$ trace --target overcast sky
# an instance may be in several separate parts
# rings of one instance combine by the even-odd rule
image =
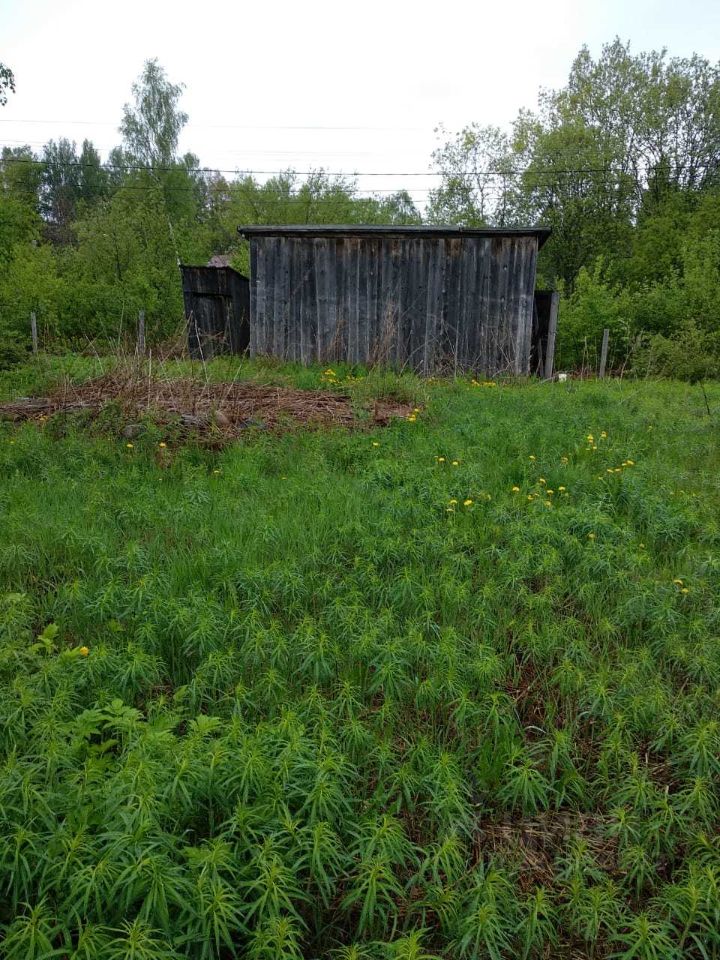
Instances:
[[[201,0],[0,0],[0,59],[15,72],[17,92],[0,112],[0,144],[41,146],[49,137],[92,138],[103,153],[120,141],[117,129],[124,103],[145,59],[157,56],[172,80],[186,83],[183,105],[190,118],[180,146],[197,154],[204,165],[232,170],[274,171],[291,167],[303,171],[320,166],[332,171],[386,174],[360,177],[360,188],[387,191],[406,185],[421,204],[432,177],[386,176],[390,173],[427,173],[438,123],[453,131],[472,121],[508,125],[521,107],[534,108],[539,88],[563,85],[573,58],[584,42],[594,54],[616,35],[630,40],[635,50],[665,47],[674,55],[700,53],[714,61],[720,60],[720,2],[714,0],[515,0],[511,2],[396,0],[354,2]]]

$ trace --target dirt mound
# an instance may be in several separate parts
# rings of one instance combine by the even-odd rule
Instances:
[[[230,439],[249,429],[281,430],[303,425],[322,427],[337,425],[351,427],[387,425],[393,418],[406,417],[412,413],[411,406],[383,400],[372,401],[366,409],[357,409],[349,396],[325,390],[306,390],[262,385],[246,382],[204,382],[193,379],[154,379],[110,374],[78,385],[67,384],[45,397],[22,397],[0,406],[0,418],[16,421],[43,420],[58,414],[84,413],[93,418],[111,403],[121,410],[130,430],[139,418],[149,415],[160,422],[175,422],[190,432],[221,434]]]

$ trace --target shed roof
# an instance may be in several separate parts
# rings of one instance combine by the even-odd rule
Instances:
[[[353,225],[261,225],[239,226],[237,231],[244,237],[261,236],[332,237],[338,236],[359,237],[455,237],[492,237],[535,236],[538,240],[538,247],[542,247],[552,231],[549,227],[478,228],[455,226],[441,226]]]

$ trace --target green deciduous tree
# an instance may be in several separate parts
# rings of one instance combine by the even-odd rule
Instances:
[[[8,92],[14,92],[15,88],[14,73],[4,64],[0,62],[0,106],[4,106],[7,102],[7,96]]]

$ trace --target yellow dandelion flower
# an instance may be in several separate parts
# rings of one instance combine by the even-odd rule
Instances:
[[[552,507],[552,502],[549,500],[543,502],[546,507]]]
[[[167,445],[165,442],[160,442],[159,444],[159,448],[164,449],[168,446]]]
[[[452,463],[453,466],[457,466],[459,465],[459,461],[457,460],[453,460]]]
[[[644,543],[640,543],[639,546],[640,549],[645,549],[645,545]]]
[[[588,434],[586,439],[590,443],[594,442],[594,438],[592,434]]]
[[[567,456],[563,456],[562,458],[561,456],[561,463],[566,464],[570,461],[569,460]]]
[[[467,507],[471,506],[473,504],[473,500],[468,498],[463,501],[463,506]]]
[[[552,489],[547,489],[546,491],[546,495],[551,496],[555,493],[554,492]]]
[[[607,468],[606,472],[609,474],[612,474],[614,472],[612,468]]]
[[[587,534],[588,539],[593,540],[597,539],[596,538],[596,534],[593,532],[591,532]]]
[[[436,458],[438,463],[442,463],[446,462],[445,458],[443,457],[438,457]]]
[[[633,460],[628,459],[625,463],[629,466],[634,466],[635,464]]]
[[[679,578],[675,578],[673,581],[674,584],[681,586],[683,586],[684,582],[683,580]]]
[[[595,445],[594,445],[590,448],[592,451],[596,451],[597,450],[597,446]]]
[[[379,445],[380,445],[378,441],[372,441],[372,446],[375,447],[379,447]]]
[[[516,486],[513,486],[512,488],[512,492],[515,493],[516,493],[520,492],[520,487]]]
[[[536,459],[535,455],[530,455],[529,458],[530,461],[536,461]]]
[[[219,469],[215,469],[212,471],[214,475],[219,475],[221,472],[221,470]]]
[[[88,656],[89,652],[90,652],[88,647],[86,646],[81,646],[79,649],[79,653],[83,656]]]
[[[126,444],[126,448],[131,449],[133,449],[134,446],[133,443],[129,442]]]
[[[527,496],[527,500],[529,501],[533,501],[535,497],[531,494],[528,494]]]
[[[566,491],[566,487],[561,485],[561,486],[558,487],[559,492],[564,492]]]
[[[458,502],[457,499],[451,499],[448,503],[452,506],[457,505]]]
[[[600,435],[600,436],[602,439],[606,439],[608,435],[606,431],[602,431]]]
[[[416,415],[413,414],[407,417],[408,422],[414,423],[415,421],[416,423]]]
[[[680,592],[683,594],[687,594],[689,593],[689,589],[687,587],[683,587]]]
[[[545,478],[542,478],[542,477],[538,479],[538,483],[539,483],[545,486],[546,482]]]

